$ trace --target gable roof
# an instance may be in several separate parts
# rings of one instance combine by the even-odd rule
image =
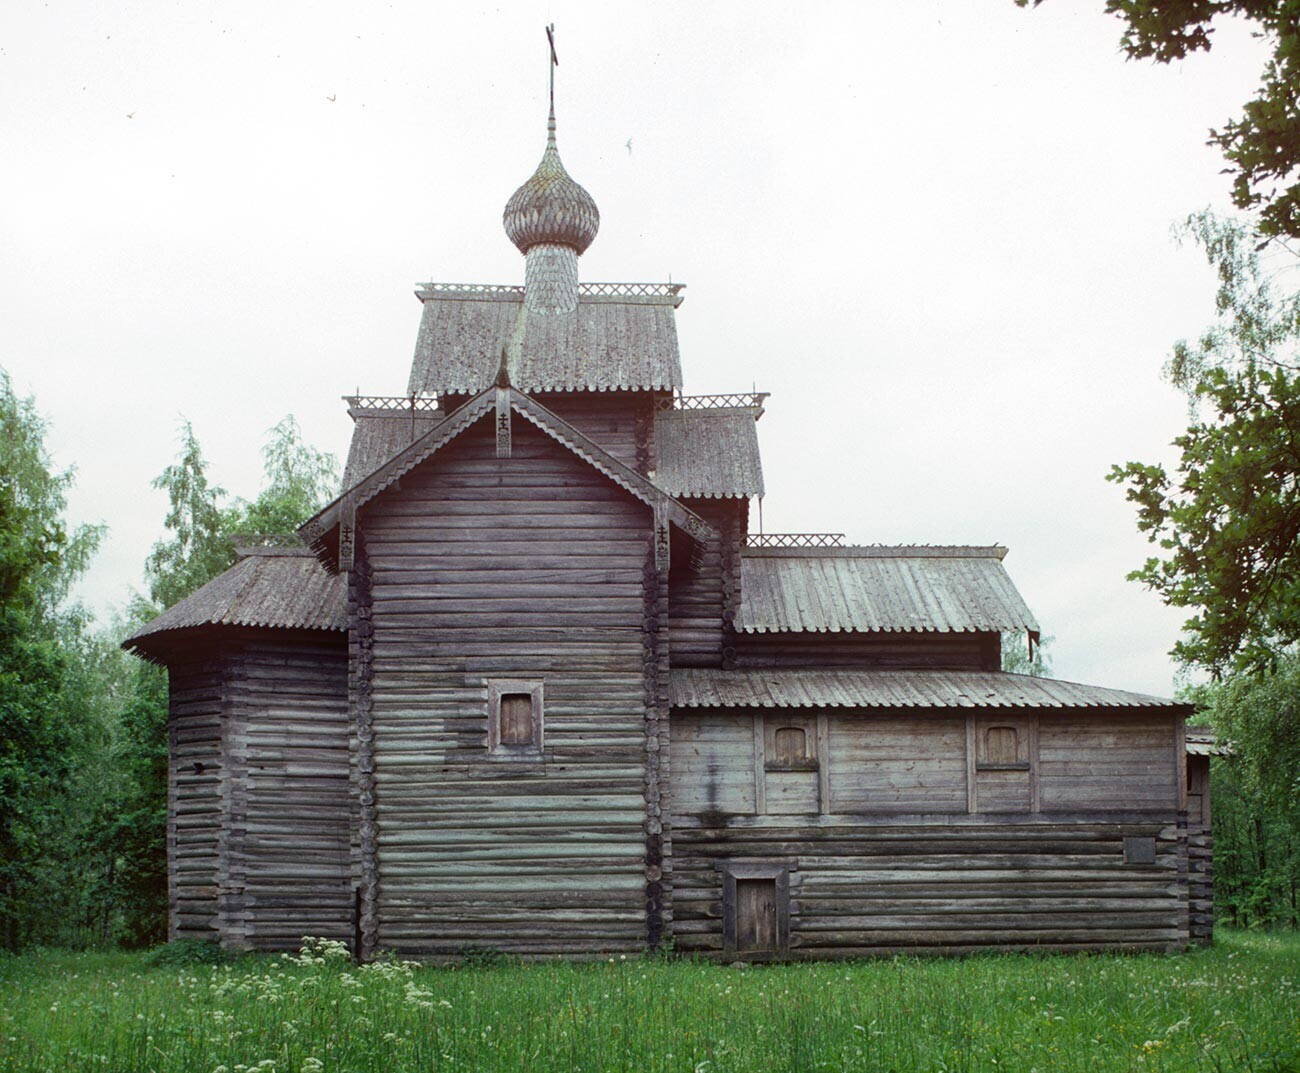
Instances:
[[[401,451],[358,480],[297,530],[330,571],[338,569],[338,529],[354,512],[490,413],[495,413],[501,402],[589,464],[616,484],[658,512],[697,541],[718,537],[716,531],[698,516],[637,471],[616,458],[564,420],[512,387],[490,387],[479,393]]]
[[[232,626],[342,631],[347,627],[345,578],[330,575],[307,548],[265,548],[247,549],[245,557],[211,581],[134,631],[122,644],[142,652],[167,632],[203,626]]]
[[[1002,566],[1005,547],[877,547],[745,549],[742,559],[742,601],[735,628],[746,633],[786,632],[897,631],[949,632],[1039,630],[1037,623]]]
[[[750,670],[680,669],[670,672],[670,703],[678,708],[727,707],[942,708],[1158,708],[1186,714],[1194,706],[1164,698],[1120,690],[1002,672],[875,670]]]
[[[681,300],[682,284],[580,284],[577,310],[564,314],[531,312],[523,305],[523,287],[426,284],[415,292],[424,304],[408,388],[409,394],[476,393],[494,382],[505,349],[511,383],[524,392],[588,390],[646,390],[671,391],[682,386],[681,367],[674,313]]]
[[[655,416],[655,435],[658,464],[654,475],[655,483],[672,495],[688,497],[747,497],[764,495],[764,487],[756,428],[757,411],[752,407],[691,410],[661,410]]]

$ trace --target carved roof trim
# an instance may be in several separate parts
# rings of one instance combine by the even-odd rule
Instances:
[[[664,514],[668,520],[699,542],[719,535],[703,519],[644,476],[617,459],[564,420],[514,388],[500,389],[494,386],[481,391],[414,442],[355,483],[298,529],[298,533],[329,571],[338,570],[337,541],[332,536],[346,516],[354,517],[356,511],[495,409],[498,390],[507,392],[510,408],[635,497]]]

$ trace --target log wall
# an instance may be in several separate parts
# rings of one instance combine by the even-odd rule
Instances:
[[[218,875],[223,825],[223,783],[224,761],[222,742],[224,664],[220,656],[186,653],[169,660],[169,763],[167,845],[169,900],[168,940],[189,939],[214,940],[219,937],[218,908]]]
[[[692,549],[688,540],[678,533],[675,542],[669,594],[669,630],[673,667],[735,667],[735,638],[733,626],[740,601],[740,551],[747,531],[748,501],[743,499],[690,498],[682,501],[718,532],[722,538],[698,550]]]
[[[351,934],[352,885],[348,855],[347,663],[343,637],[337,634],[248,629],[195,632],[167,656],[170,677],[168,854],[170,899],[169,937],[214,940],[232,948],[293,949],[307,934],[346,938]]]
[[[509,457],[498,458],[490,421],[467,432],[363,509],[358,525],[363,537],[372,639],[368,688],[373,728],[377,947],[418,955],[453,956],[484,948],[529,955],[641,950],[651,929],[646,901],[663,906],[662,871],[652,880],[646,824],[648,794],[658,793],[647,770],[647,699],[662,694],[667,649],[648,645],[660,596],[653,560],[651,510],[531,425],[515,417]],[[543,747],[538,755],[492,755],[488,723],[490,683],[513,683],[520,689],[542,688]]]
[[[995,633],[857,632],[821,633],[743,633],[736,635],[736,666],[743,669],[790,668],[940,669],[997,670],[1000,666],[1000,636]]]
[[[903,712],[729,712],[675,712],[671,762],[674,775],[674,931],[677,949],[713,956],[741,956],[725,945],[728,923],[727,882],[754,875],[777,875],[787,891],[788,948],[780,956],[814,958],[917,949],[952,951],[982,947],[1073,949],[1109,948],[1180,949],[1189,939],[1188,832],[1177,798],[1177,718],[1136,712],[1063,715],[1017,711],[925,715]],[[1074,767],[1066,779],[1057,768],[1048,782],[1046,758],[1064,748],[1049,724],[1073,728]],[[1015,726],[1025,733],[1014,742],[1000,735],[991,760],[981,745],[981,731]],[[776,735],[796,744],[806,732],[807,757],[774,759]],[[1039,788],[1039,741],[1045,741],[1043,783]],[[1096,771],[1096,783],[1082,777],[1082,765]]]
[[[644,475],[654,468],[653,454],[654,448],[653,425],[655,394],[648,392],[568,392],[564,393],[540,393],[532,396],[543,406],[576,428],[612,455]]]
[[[293,951],[307,935],[349,940],[352,936],[353,892],[349,846],[347,659],[343,636],[328,634],[282,638],[269,631],[248,637],[230,657],[226,690],[227,824],[222,893],[223,940],[228,946]]]

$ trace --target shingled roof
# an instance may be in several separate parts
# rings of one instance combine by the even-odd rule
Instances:
[[[249,548],[238,563],[131,634],[123,645],[143,652],[167,632],[205,626],[231,626],[346,631],[346,578],[330,575],[307,548]]]
[[[350,409],[355,424],[341,483],[343,489],[349,488],[407,447],[445,417],[445,413],[439,410],[423,412],[403,412]]]
[[[684,708],[716,707],[953,708],[1149,708],[1192,710],[1191,705],[1169,699],[1113,689],[1003,672],[872,670],[745,670],[683,669],[670,672],[670,700],[674,706]]]
[[[1002,566],[1005,547],[874,546],[870,547],[746,549],[742,559],[742,601],[735,627],[743,632],[923,631],[927,632],[1018,631],[1038,632],[1039,626]]]
[[[424,304],[408,389],[411,394],[476,393],[495,381],[505,349],[511,383],[523,392],[591,390],[675,390],[682,381],[674,311],[681,301],[681,284],[581,284],[577,311],[561,314],[529,312],[523,303],[523,287],[426,284],[416,292]]]
[[[693,410],[664,410],[656,414],[655,431],[658,464],[654,476],[655,483],[670,495],[692,497],[747,497],[764,495],[764,485],[757,437],[755,410],[747,407]]]

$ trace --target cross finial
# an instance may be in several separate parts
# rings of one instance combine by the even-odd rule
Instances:
[[[555,48],[554,23],[545,26],[550,53],[549,78],[549,102],[550,106],[548,121],[548,142],[553,145],[555,140],[555,106],[554,101],[555,69],[558,65],[558,60]]]

